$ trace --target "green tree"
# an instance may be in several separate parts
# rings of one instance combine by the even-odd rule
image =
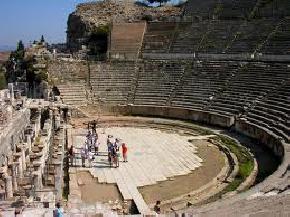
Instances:
[[[14,59],[15,61],[20,60],[21,62],[24,58],[25,52],[25,48],[23,43],[21,39],[17,44],[17,47],[15,51],[11,52],[10,56],[10,60]]]
[[[2,66],[0,66],[0,90],[6,88],[6,80],[4,72]]]
[[[24,51],[25,47],[24,49],[24,45],[21,39],[17,44],[17,50],[15,51]]]
[[[40,42],[42,43],[45,42],[44,36],[42,34]]]

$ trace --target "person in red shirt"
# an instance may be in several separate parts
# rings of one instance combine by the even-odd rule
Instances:
[[[127,153],[128,149],[125,143],[122,143],[122,148],[123,162],[128,162],[127,159]]]

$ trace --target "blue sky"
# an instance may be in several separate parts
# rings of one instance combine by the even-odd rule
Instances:
[[[26,45],[29,42],[39,38],[43,34],[46,40],[50,42],[65,42],[66,36],[66,29],[68,14],[74,11],[77,4],[82,2],[86,2],[89,0],[0,0],[0,46],[6,45],[10,46],[14,46],[18,40],[22,39]]]

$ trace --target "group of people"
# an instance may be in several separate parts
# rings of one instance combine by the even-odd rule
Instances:
[[[86,138],[85,142],[80,151],[80,154],[82,162],[82,167],[85,167],[86,161],[87,158],[89,165],[89,167],[92,167],[92,162],[94,161],[95,157],[99,155],[100,154],[99,149],[100,145],[100,141],[98,135],[96,131],[92,130],[92,133],[89,129],[87,136],[86,134]],[[120,150],[121,148],[123,158],[123,162],[128,162],[127,159],[127,152],[128,150],[127,145],[118,138],[114,139],[112,135],[108,135],[107,140],[107,149],[108,161],[111,168],[114,164],[116,168],[117,167],[119,166]],[[68,153],[69,155],[70,161],[70,165],[74,167],[74,162],[76,158],[76,152],[74,146],[72,145],[69,149]]]
[[[119,161],[120,153],[120,149],[122,149],[123,162],[127,162],[127,151],[128,149],[125,143],[121,143],[120,139],[118,138],[117,138],[114,140],[112,140],[113,136],[108,134],[107,141],[108,160],[110,167],[114,164],[115,164],[115,167],[119,167]]]

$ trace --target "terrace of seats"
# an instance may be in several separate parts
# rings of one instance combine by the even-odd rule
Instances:
[[[263,18],[264,17],[278,17],[276,18],[286,17],[290,15],[290,2],[287,0],[270,0],[272,1],[264,0],[259,0],[259,5],[258,9],[255,14],[255,17]]]
[[[210,204],[206,205],[201,208],[190,208],[185,212],[197,217],[201,217],[220,216],[218,217],[227,216],[233,216],[240,217],[244,216],[255,217],[272,217],[285,216],[285,217],[290,215],[290,208],[289,204],[290,200],[289,192],[284,192],[281,194],[276,195],[275,192],[270,192],[266,194],[259,197],[248,198],[242,199],[235,201],[227,201],[227,203],[215,204]]]
[[[216,0],[210,0],[206,1],[200,0],[190,0],[185,3],[184,12],[185,15],[188,16],[195,16],[208,18],[212,15],[216,4]],[[198,8],[197,6],[198,4]]]
[[[199,46],[204,34],[207,32],[209,23],[208,21],[200,21],[202,22],[184,23],[180,23],[178,30],[171,45],[170,50],[171,53],[193,53],[193,52],[198,50]]]
[[[104,102],[107,104],[127,104],[128,94],[130,92],[133,80],[135,73],[135,66],[134,62],[127,62],[113,62],[110,64],[103,63],[105,64],[93,65],[91,66],[90,75],[90,84],[92,89],[93,99],[95,101]]]
[[[235,18],[244,19],[248,17],[254,8],[256,4],[259,0],[234,0],[236,1],[230,0],[223,0],[221,1],[216,3],[215,7],[215,11],[216,10],[220,7],[219,17],[224,19],[227,18]]]
[[[289,20],[285,18],[284,22],[274,19],[256,19],[248,21],[240,20],[210,20],[187,22],[181,22],[170,25],[167,23],[152,23],[148,25],[147,31],[145,34],[143,44],[143,53],[192,53],[196,52],[209,53],[228,53],[232,54],[243,53],[254,53],[260,46],[263,47],[262,53],[284,54],[289,54]]]
[[[223,51],[226,47],[228,43],[234,39],[235,35],[236,32],[241,24],[242,21],[237,20],[231,21],[233,20],[216,20],[209,22],[209,23],[207,32],[204,34],[202,40],[201,40],[198,48],[196,51],[207,53],[207,52],[214,53],[222,53]]]
[[[149,62],[145,62],[143,69],[139,71],[138,80],[136,91],[134,97],[134,104],[150,105],[154,104],[155,105],[166,105],[167,102],[172,92],[177,84],[181,78],[184,70],[180,64],[175,63]]]
[[[289,55],[290,53],[290,19],[286,19],[282,21],[281,22],[277,28],[276,32],[275,33],[265,44],[261,50],[261,53],[270,54],[282,54]]]
[[[174,22],[152,22],[147,25],[147,29],[145,34],[144,37],[143,43],[143,47],[142,49],[144,53],[148,52],[148,51],[152,53],[156,52],[161,53],[167,53],[170,47],[170,43],[174,34],[174,31],[176,27],[176,23]]]
[[[249,17],[253,11],[258,11],[255,9],[259,9],[259,17],[273,16],[273,13],[268,13],[270,8],[271,9],[278,12],[275,12],[280,15],[285,15],[287,14],[286,10],[279,11],[275,3],[278,5],[287,5],[287,2],[284,0],[282,0],[278,3],[272,1],[258,0],[210,0],[205,1],[201,0],[191,0],[186,2],[184,6],[184,12],[185,16],[199,17],[207,19],[211,19],[213,16],[217,16],[223,19],[245,19]]]
[[[240,25],[239,29],[235,32],[235,36],[233,40],[229,42],[225,50],[226,53],[253,53],[259,44],[263,43],[267,38],[275,29],[275,27],[277,23],[277,21],[270,19],[266,19],[268,20],[255,20],[248,22],[244,22]]]
[[[171,101],[171,105],[175,107],[182,107],[198,109],[203,109],[210,103],[211,99],[219,95],[223,90],[231,78],[231,75],[235,73],[237,69],[236,65],[227,64],[222,62],[204,62],[197,65],[186,71],[182,81],[175,90]]]
[[[225,89],[218,97],[214,97],[208,109],[215,112],[225,114],[233,115],[237,115],[243,113],[252,107],[257,101],[262,100],[270,93],[275,90],[284,82],[289,78],[290,74],[285,65],[258,65],[250,63],[240,68],[233,76]]]
[[[290,107],[289,103],[290,99],[290,76],[288,80],[282,86],[276,90],[272,92],[263,100],[256,103],[254,107],[247,112],[243,119],[248,122],[252,123],[270,130],[275,134],[279,136],[287,142],[290,143]]]
[[[87,99],[86,85],[85,81],[79,81],[76,83],[65,84],[59,85],[57,86],[60,92],[61,100],[62,98],[63,103],[70,105],[82,106],[86,106],[88,102]]]

